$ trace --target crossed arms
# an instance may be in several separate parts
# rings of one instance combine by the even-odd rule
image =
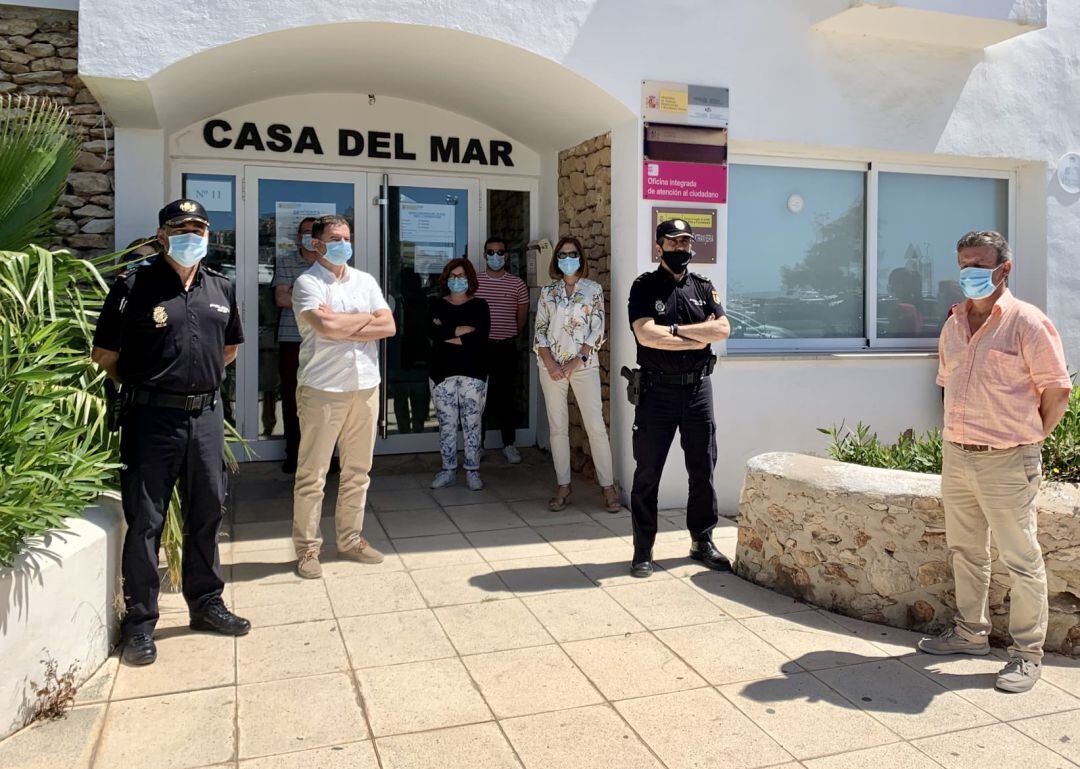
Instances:
[[[390,309],[377,309],[374,313],[364,312],[347,313],[333,311],[329,306],[322,304],[316,309],[303,311],[302,315],[311,325],[317,334],[328,339],[358,342],[375,341],[396,335],[396,324]]]
[[[641,345],[656,349],[676,351],[705,349],[713,343],[727,339],[730,334],[730,325],[726,315],[718,318],[710,314],[704,322],[678,326],[678,336],[673,336],[669,327],[659,325],[651,318],[640,318],[632,323],[632,327],[636,338]]]

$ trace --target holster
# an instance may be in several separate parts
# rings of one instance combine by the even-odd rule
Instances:
[[[104,384],[104,390],[107,403],[107,410],[106,425],[108,430],[114,432],[119,430],[127,411],[129,400],[124,391],[118,388],[115,382],[110,378],[106,377]]]
[[[631,404],[636,406],[640,403],[644,390],[644,382],[641,369],[634,369],[624,366],[619,373],[627,380],[627,396],[628,400]]]

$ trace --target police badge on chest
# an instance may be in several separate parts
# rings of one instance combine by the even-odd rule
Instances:
[[[166,327],[168,319],[168,315],[164,307],[159,305],[153,309],[152,316],[156,328],[162,328]]]

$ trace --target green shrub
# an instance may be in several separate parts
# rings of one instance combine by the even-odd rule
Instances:
[[[95,262],[31,246],[24,252],[0,252],[0,565],[10,565],[27,538],[62,527],[64,518],[78,514],[104,490],[115,487],[119,453],[117,435],[105,429],[106,404],[101,394],[102,373],[88,359],[94,324],[106,287]]]
[[[928,473],[941,473],[942,439],[940,430],[931,430],[918,437],[909,429],[899,436],[895,444],[887,444],[880,441],[876,433],[872,433],[870,427],[859,422],[853,431],[843,425],[817,429],[830,437],[829,454],[835,460],[868,466]]]
[[[853,430],[843,425],[817,429],[830,438],[828,453],[834,460],[869,466],[929,473],[941,473],[942,436],[939,430],[930,430],[917,438],[910,429],[901,434],[894,444],[882,443],[870,427],[859,422]],[[1068,410],[1056,429],[1045,441],[1042,452],[1043,476],[1050,481],[1080,483],[1080,388],[1074,387],[1070,397]]]

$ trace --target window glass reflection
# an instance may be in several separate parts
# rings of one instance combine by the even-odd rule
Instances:
[[[865,173],[855,171],[735,165],[730,168],[728,255],[728,299],[733,339],[838,338],[864,338],[864,279]]]
[[[880,338],[936,337],[952,305],[964,300],[959,288],[955,244],[964,233],[971,230],[997,230],[1008,238],[1008,184],[1007,180],[919,174],[880,173],[879,177],[877,331]]]

